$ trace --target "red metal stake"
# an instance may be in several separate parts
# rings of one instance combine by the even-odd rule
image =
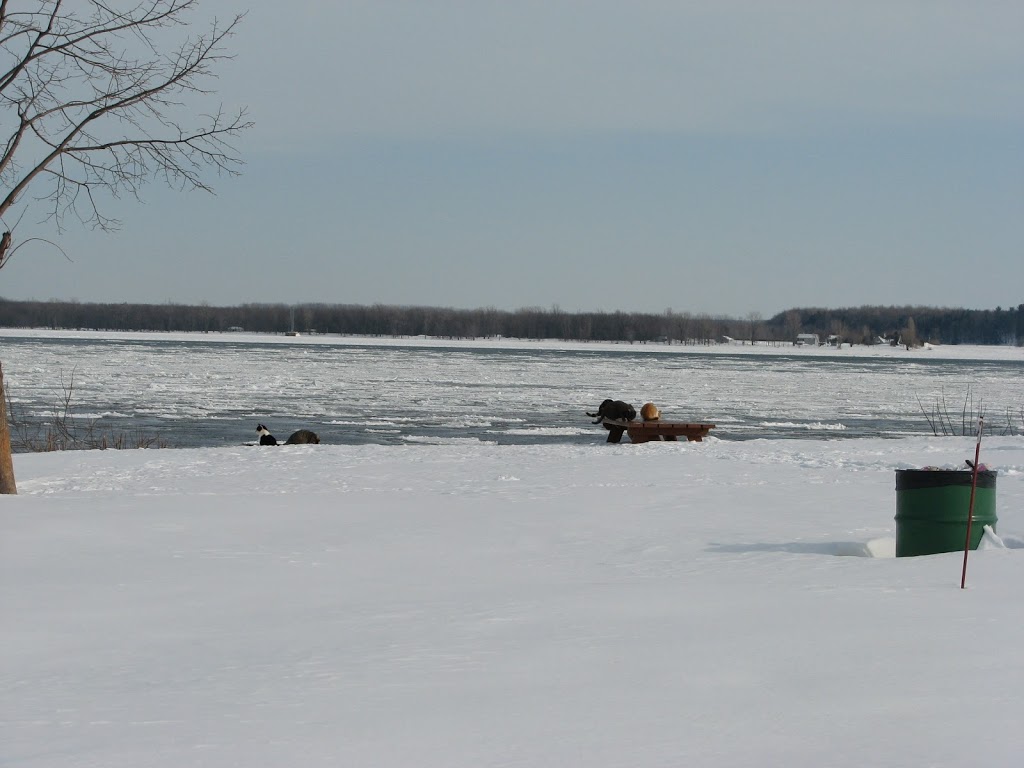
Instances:
[[[965,589],[965,584],[968,554],[970,548],[971,532],[971,526],[973,518],[973,512],[979,467],[980,446],[983,429],[983,417],[979,418],[975,457],[973,467],[972,483],[969,506],[963,563],[961,581],[961,589]]]

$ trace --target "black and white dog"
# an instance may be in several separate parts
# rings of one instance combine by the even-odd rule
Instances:
[[[633,406],[621,400],[617,400],[605,399],[601,404],[596,413],[585,412],[587,416],[596,417],[594,424],[601,423],[604,419],[633,421],[636,416],[636,412]]]
[[[276,439],[263,424],[258,424],[256,430],[260,434],[259,445],[268,445],[275,446],[279,444]]]

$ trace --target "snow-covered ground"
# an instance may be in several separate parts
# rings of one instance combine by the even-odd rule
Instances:
[[[1024,751],[1021,728],[1024,548],[1024,437],[985,438],[981,460],[997,471],[998,535],[970,556],[966,590],[959,589],[961,553],[894,559],[895,468],[960,465],[975,451],[972,438],[765,440],[572,446],[330,445],[16,455],[20,496],[0,498],[0,763],[7,768],[52,767],[407,766],[1017,766]]]

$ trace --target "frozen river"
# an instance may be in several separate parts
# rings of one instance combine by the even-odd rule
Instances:
[[[255,439],[255,423],[264,421],[280,440],[298,428],[314,429],[326,443],[590,443],[603,440],[605,432],[584,415],[606,398],[657,403],[666,419],[716,423],[714,435],[723,439],[894,436],[932,433],[921,407],[932,411],[943,398],[957,431],[968,392],[972,411],[984,407],[993,434],[1024,431],[1024,348],[955,347],[913,350],[885,347],[839,349],[718,345],[713,347],[542,342],[503,340],[456,341],[325,337],[288,338],[243,334],[203,335],[0,331],[0,356],[16,417],[23,420],[46,419],[73,383],[71,403],[77,418],[95,421],[97,430],[142,432],[174,447],[234,445]]]

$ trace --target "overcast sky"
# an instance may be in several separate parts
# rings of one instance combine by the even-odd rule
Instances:
[[[1018,0],[716,0],[350,1],[203,0],[203,13],[225,16],[249,10],[215,85],[227,106],[247,105],[256,126],[237,143],[247,163],[242,177],[216,181],[217,196],[146,188],[144,205],[114,200],[105,209],[125,222],[120,232],[106,235],[71,225],[63,235],[24,220],[17,234],[56,239],[74,262],[49,249],[22,249],[0,274],[0,297],[182,303],[312,302],[581,310],[642,310],[768,316],[791,307],[907,304],[995,309],[1024,303],[1024,4]]]

